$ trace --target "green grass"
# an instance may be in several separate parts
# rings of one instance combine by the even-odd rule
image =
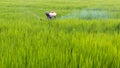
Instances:
[[[48,0],[44,1],[40,0],[10,0],[12,1],[6,0],[0,0],[0,68],[120,68],[120,14],[119,12],[120,10],[120,1],[116,0],[105,0],[107,1],[101,0],[74,0],[76,1],[68,0]],[[106,19],[77,19],[79,18],[73,19],[61,19],[61,17],[71,13],[75,10],[84,10],[82,9],[95,10],[103,10],[107,12],[112,16]],[[45,15],[45,11],[49,11],[54,9],[57,13],[57,19],[51,20],[47,20],[46,16]]]

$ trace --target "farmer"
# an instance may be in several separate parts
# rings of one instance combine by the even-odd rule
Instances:
[[[51,12],[47,12],[45,13],[48,19],[51,19],[56,18],[56,12],[52,11]]]

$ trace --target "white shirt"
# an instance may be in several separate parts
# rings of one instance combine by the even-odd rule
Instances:
[[[55,12],[51,12],[48,14],[52,17],[56,16],[57,14]]]

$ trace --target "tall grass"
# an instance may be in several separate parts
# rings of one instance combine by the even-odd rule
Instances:
[[[0,18],[0,68],[119,68],[120,66],[120,31],[119,8],[120,6],[115,4],[119,4],[120,2],[115,1],[111,0],[103,1],[99,0],[99,1],[94,0],[92,3],[91,0],[84,1],[80,0],[73,1],[71,0],[66,0],[65,2],[61,0],[54,1],[48,0],[44,1],[38,0],[33,1],[33,0],[29,1],[27,0],[23,1],[23,0],[19,1],[13,0],[9,1],[5,0],[1,0],[0,5],[0,11],[1,9]],[[104,10],[113,16],[115,17],[113,17],[105,19],[83,19],[73,18],[61,19],[61,16],[65,16],[65,15],[70,13],[75,9],[76,9],[80,10],[85,8],[88,9]],[[58,13],[57,19],[51,20],[47,20],[47,19],[44,14],[44,12],[50,10],[54,10]]]

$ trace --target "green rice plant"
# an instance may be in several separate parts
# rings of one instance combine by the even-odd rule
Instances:
[[[120,15],[119,10],[120,6],[120,2],[117,0],[93,0],[91,3],[91,0],[74,0],[76,1],[70,0],[43,0],[45,1],[39,0],[10,0],[12,1],[6,0],[0,0],[0,68],[120,68],[120,21],[119,19]],[[52,10],[53,10],[57,12],[57,18],[52,20],[47,20],[46,15],[45,17],[45,12]],[[82,15],[86,17],[85,18],[81,18],[78,14],[84,13],[85,10],[85,14],[89,13],[88,16]],[[66,15],[68,15],[67,19]]]

